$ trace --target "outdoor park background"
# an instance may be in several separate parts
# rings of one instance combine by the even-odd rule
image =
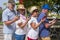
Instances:
[[[36,6],[40,6],[38,7],[41,12],[41,7],[42,5],[47,3],[48,4],[49,4],[52,10],[48,12],[48,16],[52,18],[53,16],[58,18],[59,20],[60,18],[60,0],[4,0],[0,0],[0,40],[3,40],[3,29],[2,31],[3,27],[2,24],[3,26],[2,19],[2,13],[4,9],[5,11],[7,3],[9,1],[15,2],[14,3],[17,5],[15,6],[19,5],[20,3],[18,2],[22,2],[28,11],[28,8],[35,5]],[[59,40],[56,38],[60,37],[59,35],[58,37],[56,37],[53,39],[51,40]],[[55,13],[56,14],[51,14],[51,11],[54,11]],[[59,25],[60,28],[60,23],[58,23]],[[30,14],[28,13],[27,11],[28,15]],[[15,8],[16,11],[16,6]]]

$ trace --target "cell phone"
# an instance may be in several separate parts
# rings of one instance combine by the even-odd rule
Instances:
[[[57,21],[57,17],[56,19],[53,20],[56,21]]]
[[[19,17],[20,17],[20,13],[18,11],[16,15]]]
[[[42,18],[42,20],[47,17],[45,16]]]

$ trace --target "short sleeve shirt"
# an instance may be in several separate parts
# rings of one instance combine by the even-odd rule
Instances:
[[[27,31],[27,23],[26,26],[23,28],[19,27],[18,24],[18,23],[22,23],[20,22],[25,23],[26,21],[26,17],[21,14],[20,13],[20,18],[17,22],[16,20],[16,29],[15,34],[20,35],[26,35]]]
[[[45,26],[43,22],[41,25],[40,23],[39,30],[39,36],[42,37],[48,37],[50,35],[49,28],[45,28]],[[37,20],[38,20],[39,23],[43,17],[47,15],[44,13],[40,13],[40,14]],[[49,22],[47,18],[46,18],[45,22],[48,23]]]
[[[4,10],[2,14],[2,19],[4,28],[3,26],[3,33],[13,33],[15,31],[16,25],[15,27],[15,22],[9,25],[7,25],[3,22],[8,21],[9,21],[13,19],[15,17],[16,13],[12,11],[7,8],[7,9]]]
[[[31,25],[30,25],[32,22],[38,24],[37,19],[38,18],[32,17],[31,18],[28,23],[29,30],[27,36],[32,39],[37,39],[38,38],[39,28],[39,26],[37,29],[33,29]],[[34,36],[34,34],[35,34],[35,35]]]

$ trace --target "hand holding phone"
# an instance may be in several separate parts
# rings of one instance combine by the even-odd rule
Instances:
[[[41,20],[41,22],[44,22],[46,20],[46,16],[44,16]]]
[[[42,20],[46,18],[46,17],[45,15],[42,19]]]

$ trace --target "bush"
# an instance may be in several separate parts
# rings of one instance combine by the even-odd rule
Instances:
[[[0,23],[2,19],[2,10],[0,10]]]

